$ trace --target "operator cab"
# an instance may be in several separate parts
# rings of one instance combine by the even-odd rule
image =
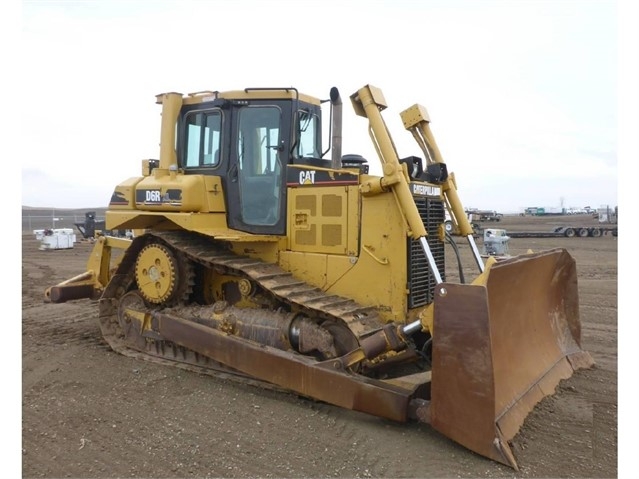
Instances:
[[[186,174],[216,175],[222,179],[230,228],[257,234],[271,234],[282,235],[286,233],[286,166],[296,164],[330,167],[331,161],[322,159],[322,136],[321,105],[319,100],[300,94],[293,88],[276,89],[247,89],[239,92],[217,93],[207,101],[191,102],[186,101],[180,112],[177,129],[177,154],[178,166]]]

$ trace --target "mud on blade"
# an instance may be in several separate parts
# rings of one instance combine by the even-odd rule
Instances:
[[[542,398],[552,394],[560,381],[571,376],[574,370],[592,366],[594,362],[588,353],[581,350],[576,266],[573,258],[563,248],[540,253],[523,255],[496,263],[471,285],[447,284],[439,285],[435,296],[431,418],[432,426],[455,441],[478,453],[517,468],[517,464],[508,444],[518,431],[527,415]]]

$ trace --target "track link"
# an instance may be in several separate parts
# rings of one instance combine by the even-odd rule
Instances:
[[[346,325],[356,338],[362,338],[382,327],[383,323],[375,308],[363,306],[350,299],[327,293],[298,279],[275,264],[267,263],[258,259],[239,256],[228,250],[221,244],[208,237],[184,231],[150,233],[136,239],[126,251],[118,268],[101,297],[100,304],[100,323],[103,336],[114,351],[124,355],[162,364],[170,364],[187,370],[277,389],[282,389],[252,378],[188,349],[166,340],[146,338],[143,345],[134,349],[126,342],[118,318],[118,309],[120,298],[135,286],[135,264],[138,253],[151,241],[159,241],[169,246],[185,258],[206,268],[222,270],[226,273],[250,279],[276,298],[278,302],[312,317]]]

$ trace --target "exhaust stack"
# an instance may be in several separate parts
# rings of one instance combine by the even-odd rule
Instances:
[[[331,161],[331,168],[336,169],[341,169],[342,165],[341,159],[342,153],[342,101],[338,90],[336,87],[332,87],[330,91],[330,100],[333,108],[332,123],[332,138]]]

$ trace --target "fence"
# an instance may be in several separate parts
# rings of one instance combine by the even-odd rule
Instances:
[[[22,210],[22,234],[28,234],[33,233],[33,230],[42,229],[71,228],[77,232],[77,228],[75,227],[75,223],[84,223],[86,218],[84,211],[64,211],[51,209],[50,211],[40,210],[34,211]],[[98,221],[104,220],[104,216],[96,215],[95,220]]]

